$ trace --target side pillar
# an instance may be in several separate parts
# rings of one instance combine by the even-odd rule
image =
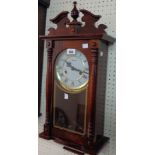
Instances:
[[[52,94],[53,82],[53,78],[52,74],[53,70],[52,67],[53,69],[52,62],[53,46],[53,41],[49,40],[48,42],[47,40],[47,45],[48,51],[47,49],[48,55],[48,62],[47,67],[46,84],[46,118],[44,126],[44,131],[39,135],[41,138],[48,139],[52,139],[52,135],[51,132],[53,124],[53,121],[52,116],[53,118],[52,111]]]
[[[87,133],[88,137],[88,146],[93,148],[94,147],[95,133],[95,111],[96,105],[95,107],[96,92],[97,76],[97,66],[98,50],[97,43],[93,41],[90,42],[91,48],[91,66],[90,77],[89,81],[90,79],[89,87],[92,87],[88,89],[91,90],[90,95],[89,105],[88,110],[89,110],[88,121],[88,129]]]

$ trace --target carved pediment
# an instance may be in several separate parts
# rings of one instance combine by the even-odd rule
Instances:
[[[87,10],[83,9],[79,10],[77,10],[76,4],[78,3],[74,2],[73,1],[74,7],[71,12],[71,16],[73,19],[71,22],[68,17],[69,12],[68,11],[64,11],[62,12],[53,19],[49,20],[52,22],[57,25],[57,27],[56,29],[51,27],[49,30],[49,32],[48,36],[57,36],[59,35],[64,36],[68,35],[68,36],[84,34],[101,34],[105,33],[105,28],[106,30],[107,26],[103,24],[101,24],[97,27],[95,27],[95,23],[102,17],[98,15],[95,15]],[[81,25],[83,24],[76,19],[79,17],[79,13],[80,11],[83,15],[84,16],[80,19],[85,23],[85,25]]]
[[[101,17],[100,15],[95,15],[87,10],[83,9],[81,10],[79,11],[81,12],[85,15],[82,17],[82,21],[85,22],[85,25],[82,29],[83,32],[87,32],[87,33],[91,32],[98,33],[102,33],[106,32],[103,30],[107,28],[107,26],[103,24],[100,24],[96,29],[95,24]]]
[[[68,13],[70,12],[66,11],[64,11],[62,12],[54,18],[50,20],[52,22],[57,25],[57,28],[55,29],[51,27],[49,30],[49,35],[53,35],[59,33],[67,33],[68,29],[67,29],[66,25],[70,23],[69,19],[68,18]]]

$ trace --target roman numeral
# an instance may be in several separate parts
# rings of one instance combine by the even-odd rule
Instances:
[[[84,73],[83,78],[87,79],[87,77]]]
[[[63,73],[60,73],[61,78],[63,75],[64,77]]]
[[[82,83],[80,82],[82,81],[78,80],[79,83]]]
[[[66,84],[68,81],[67,77],[64,81]]]
[[[88,61],[86,59],[82,61],[85,63]]]
[[[73,81],[72,81],[71,85],[74,86],[75,85]]]

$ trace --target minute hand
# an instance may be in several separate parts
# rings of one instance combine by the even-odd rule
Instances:
[[[74,70],[79,72],[79,74],[85,73],[88,74],[88,73],[79,69],[78,69],[71,65],[71,63],[66,61],[67,65],[67,66],[71,68],[71,70]]]

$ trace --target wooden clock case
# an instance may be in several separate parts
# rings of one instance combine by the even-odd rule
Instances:
[[[74,7],[71,13],[73,20],[71,21],[67,18],[69,12],[65,11],[61,13],[53,19],[51,21],[57,25],[57,29],[50,28],[47,36],[40,36],[40,38],[45,40],[48,54],[47,78],[46,81],[46,120],[44,126],[44,131],[40,135],[41,138],[48,139],[52,139],[59,143],[63,144],[65,149],[72,151],[78,154],[88,153],[92,155],[96,155],[98,151],[99,151],[103,144],[107,142],[109,138],[103,135],[104,127],[104,109],[105,101],[106,79],[107,58],[108,52],[108,45],[114,42],[116,40],[105,33],[106,25],[102,24],[95,28],[95,23],[99,20],[101,16],[95,15],[88,11],[83,9],[78,11],[76,7],[76,2],[74,2]],[[87,102],[86,125],[85,134],[81,135],[63,130],[54,127],[53,122],[53,112],[54,108],[53,103],[54,77],[54,70],[55,60],[58,54],[60,54],[63,50],[69,48],[78,49],[87,57],[89,65],[89,78],[87,96]],[[84,25],[76,19],[79,17],[79,11],[84,15],[81,20],[86,24]],[[87,44],[89,48],[83,48],[82,45]]]

